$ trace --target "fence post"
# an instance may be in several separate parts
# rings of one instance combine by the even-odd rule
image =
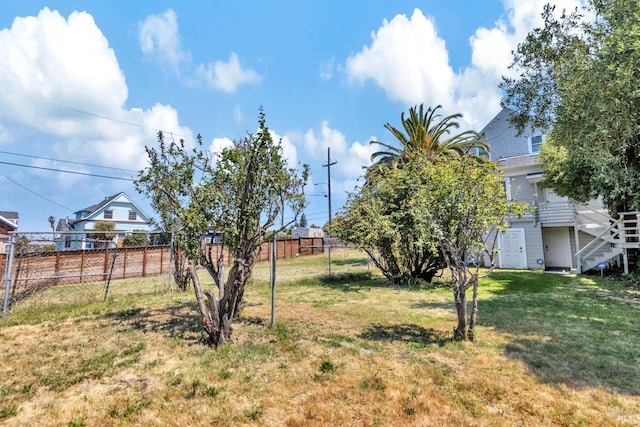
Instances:
[[[146,277],[147,256],[147,250],[146,245],[143,249],[143,259],[142,272],[142,276],[145,277]]]
[[[169,257],[168,281],[168,290],[171,294],[172,290],[172,279],[171,281],[172,275],[173,259],[175,255],[174,252],[174,233],[172,230],[171,235],[171,237],[169,249],[170,250]]]
[[[84,283],[84,269],[85,251],[83,250],[81,251],[80,270],[80,283]],[[59,251],[57,254],[56,265],[56,269],[55,274],[57,275],[59,271]]]
[[[10,240],[10,249],[6,266],[5,285],[5,289],[3,305],[3,317],[7,317],[9,306],[9,301],[13,263],[15,243],[15,236],[16,235],[12,234]]]

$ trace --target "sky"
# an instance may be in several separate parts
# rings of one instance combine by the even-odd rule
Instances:
[[[0,2],[0,209],[20,213],[19,231],[50,231],[49,217],[74,219],[74,212],[124,191],[151,217],[158,218],[147,199],[136,191],[132,181],[148,163],[145,147],[156,147],[158,131],[192,146],[198,134],[213,152],[257,130],[259,107],[264,109],[267,125],[281,144],[290,166],[309,164],[312,172],[307,190],[309,205],[304,211],[309,224],[322,226],[329,220],[327,150],[331,149],[331,211],[335,215],[358,184],[375,148],[371,140],[394,143],[394,138],[383,126],[388,123],[401,129],[400,114],[415,105],[442,106],[443,115],[462,113],[461,130],[480,130],[500,111],[500,78],[511,74],[512,51],[541,20],[540,15],[546,0],[300,1],[295,0],[178,2],[174,1],[95,1],[91,2],[22,0]],[[581,0],[556,0],[559,9],[577,7]]]

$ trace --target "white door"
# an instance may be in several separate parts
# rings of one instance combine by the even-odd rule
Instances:
[[[500,245],[501,249],[500,253],[500,264],[501,268],[526,269],[527,267],[526,249],[525,242],[525,233],[524,229],[509,229],[500,234]]]
[[[548,227],[543,229],[543,238],[545,258],[545,263],[546,267],[565,268],[571,268],[572,264],[572,259],[571,255],[569,231],[569,227]]]

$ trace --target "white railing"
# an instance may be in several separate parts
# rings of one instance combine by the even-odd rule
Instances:
[[[537,215],[540,223],[546,224],[547,223],[573,222],[576,217],[576,212],[574,204],[568,201],[564,202],[556,202],[542,203],[537,207],[538,209]]]
[[[624,238],[624,247],[640,247],[640,212],[624,212],[620,214],[620,219],[622,223],[622,235]]]
[[[606,228],[597,236],[581,249],[576,252],[577,264],[580,269],[582,268],[582,260],[588,258],[597,252],[600,251],[604,252],[603,246],[608,245],[610,249],[612,243],[617,244],[619,241],[621,231],[620,227],[622,223],[622,217]]]
[[[620,253],[623,248],[640,248],[640,212],[621,212],[617,220],[614,221],[585,246],[576,252],[577,264],[582,269],[582,261],[599,254],[611,253],[615,255]],[[612,248],[618,249],[612,252]]]

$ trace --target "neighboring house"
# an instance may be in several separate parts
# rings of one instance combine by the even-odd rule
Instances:
[[[324,237],[324,232],[322,228],[316,227],[301,227],[297,226],[292,228],[291,233],[294,238],[307,237]]]
[[[625,274],[629,272],[627,249],[638,246],[638,239],[624,237],[630,234],[637,236],[636,223],[638,216],[632,212],[634,221],[625,221],[610,217],[600,200],[593,200],[583,205],[560,196],[542,185],[543,174],[538,159],[538,151],[545,136],[543,132],[531,131],[518,135],[516,129],[508,122],[509,110],[503,109],[482,131],[490,148],[489,158],[497,163],[505,178],[504,184],[507,197],[526,202],[533,206],[534,210],[520,218],[510,218],[510,226],[498,239],[499,250],[497,264],[501,268],[560,270],[582,272],[607,266],[624,267]]]
[[[119,244],[127,233],[135,230],[152,231],[152,223],[150,217],[128,196],[123,192],[106,198],[101,202],[75,212],[75,218],[71,219],[67,218],[59,220],[56,230],[63,238],[56,243],[56,249],[88,249],[103,246],[92,238],[97,222],[111,222],[115,224],[113,242]]]
[[[16,231],[18,228],[19,216],[17,212],[0,211],[0,252],[5,253],[9,251],[9,242],[11,237],[10,233]]]

